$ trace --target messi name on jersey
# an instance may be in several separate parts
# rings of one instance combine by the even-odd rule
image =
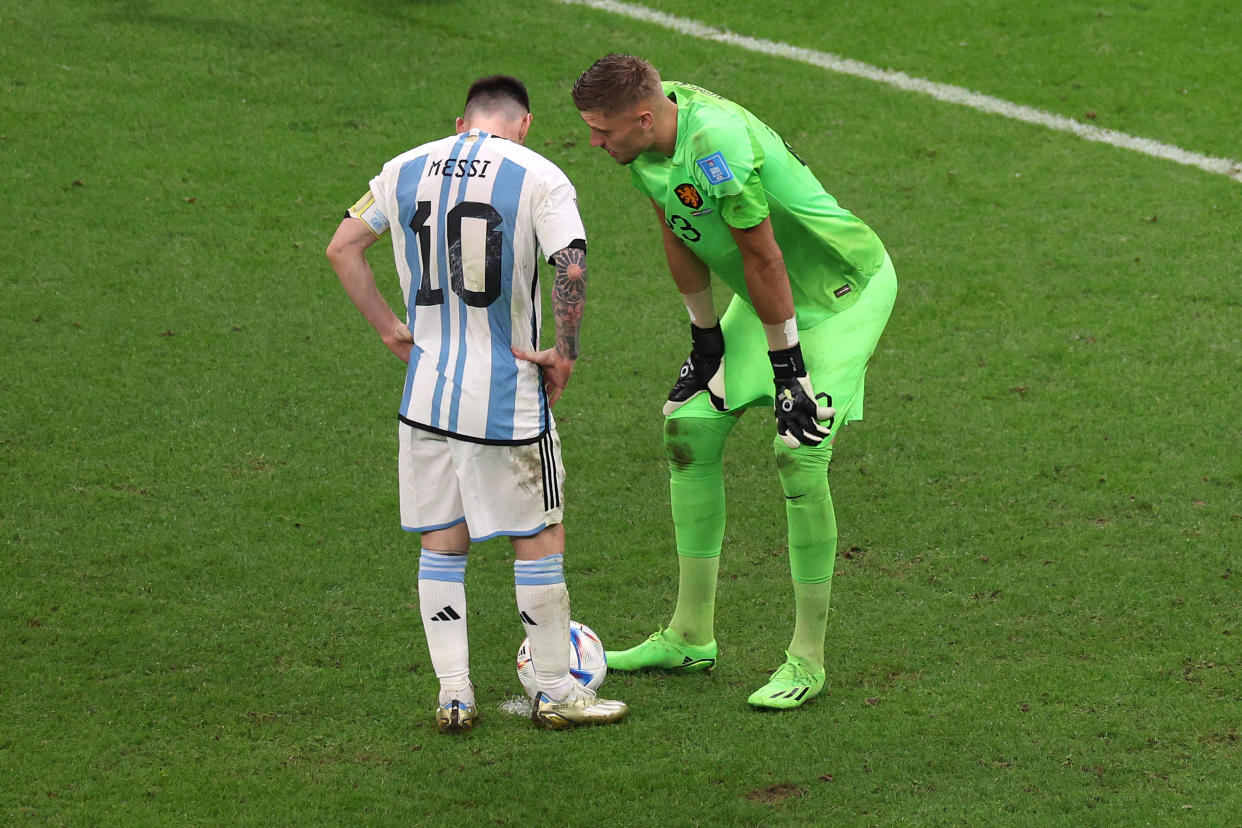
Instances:
[[[488,167],[492,164],[492,160],[464,159],[451,158],[442,161],[438,159],[431,162],[427,168],[426,177],[438,176],[451,177],[487,178]]]
[[[698,160],[697,164],[711,184],[719,184],[732,179],[733,175],[721,152],[717,151],[711,155]]]

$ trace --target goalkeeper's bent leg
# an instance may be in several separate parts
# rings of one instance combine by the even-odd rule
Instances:
[[[678,602],[669,626],[690,644],[701,645],[714,641],[714,606],[718,568],[725,523],[725,500],[722,463],[724,441],[737,421],[737,416],[703,412],[703,417],[693,413],[705,400],[696,399],[665,421],[664,440],[670,467],[670,497],[679,562],[679,581]]]
[[[832,453],[832,445],[791,449],[778,437],[774,442],[778,471],[786,498],[790,566],[794,589],[796,613],[794,633],[788,653],[823,666],[827,618],[837,541],[837,525],[827,477],[827,469]]]

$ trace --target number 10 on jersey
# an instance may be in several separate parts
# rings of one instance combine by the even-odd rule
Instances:
[[[468,306],[486,308],[500,296],[502,281],[502,257],[504,234],[500,228],[504,219],[491,204],[464,200],[447,212],[441,241],[447,253],[449,282],[450,289]],[[431,201],[418,201],[416,210],[410,219],[409,226],[416,238],[419,249],[421,268],[421,279],[415,298],[415,305],[441,305],[444,300],[443,286],[433,287],[430,269],[430,252],[433,239],[433,226],[427,221],[431,217],[432,205]],[[481,249],[464,249],[461,224],[467,219],[486,221],[486,228]],[[464,262],[483,262],[483,290],[473,290],[466,287]],[[443,279],[443,267],[438,276]]]

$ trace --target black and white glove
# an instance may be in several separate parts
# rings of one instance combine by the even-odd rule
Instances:
[[[792,449],[800,445],[817,446],[830,434],[835,414],[831,398],[827,393],[814,394],[803,360],[800,345],[796,344],[789,348],[769,353],[774,373],[775,393],[775,412],[778,434],[785,444]]]
[[[707,392],[713,407],[722,412],[726,410],[723,359],[725,345],[722,330],[719,324],[709,328],[699,328],[691,323],[692,351],[681,367],[678,379],[670,391],[666,402],[663,407],[663,415],[669,416],[700,393]]]

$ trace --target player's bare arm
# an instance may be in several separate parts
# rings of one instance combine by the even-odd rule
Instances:
[[[567,384],[579,352],[579,335],[585,304],[587,269],[585,252],[577,247],[566,247],[552,255],[550,259],[555,269],[551,294],[551,301],[556,331],[555,347],[535,352],[512,348],[515,357],[542,365],[545,389],[550,405],[556,405]]]
[[[378,290],[373,273],[364,253],[378,238],[365,222],[353,217],[345,217],[338,227],[326,251],[326,255],[351,300],[381,338],[390,351],[407,363],[413,338],[406,325],[396,315]]]
[[[794,305],[783,255],[773,233],[770,218],[766,218],[759,224],[748,229],[729,228],[741,254],[745,279],[752,303],[761,321],[766,325],[779,325],[794,316]]]
[[[742,256],[744,275],[752,303],[765,328],[774,375],[775,391],[775,411],[778,435],[791,449],[802,445],[818,446],[829,434],[835,412],[828,394],[816,394],[810,383],[798,339],[792,294],[782,252],[775,240],[769,217],[749,229],[729,228]]]
[[[551,295],[556,331],[556,351],[563,357],[571,361],[577,358],[579,350],[579,334],[585,302],[587,271],[584,250],[568,246],[554,254],[551,258],[555,271]]]
[[[668,226],[664,210],[653,201],[653,206],[658,217],[662,231],[663,245],[670,273],[680,292],[684,295],[698,294],[710,286],[710,270]]]
[[[669,270],[691,316],[692,351],[681,366],[677,379],[662,410],[667,417],[695,397],[706,392],[713,406],[720,411],[726,410],[724,377],[722,361],[725,348],[723,333],[716,315],[710,288],[710,270],[668,226],[664,210],[653,200],[653,206],[661,224],[663,243]]]

